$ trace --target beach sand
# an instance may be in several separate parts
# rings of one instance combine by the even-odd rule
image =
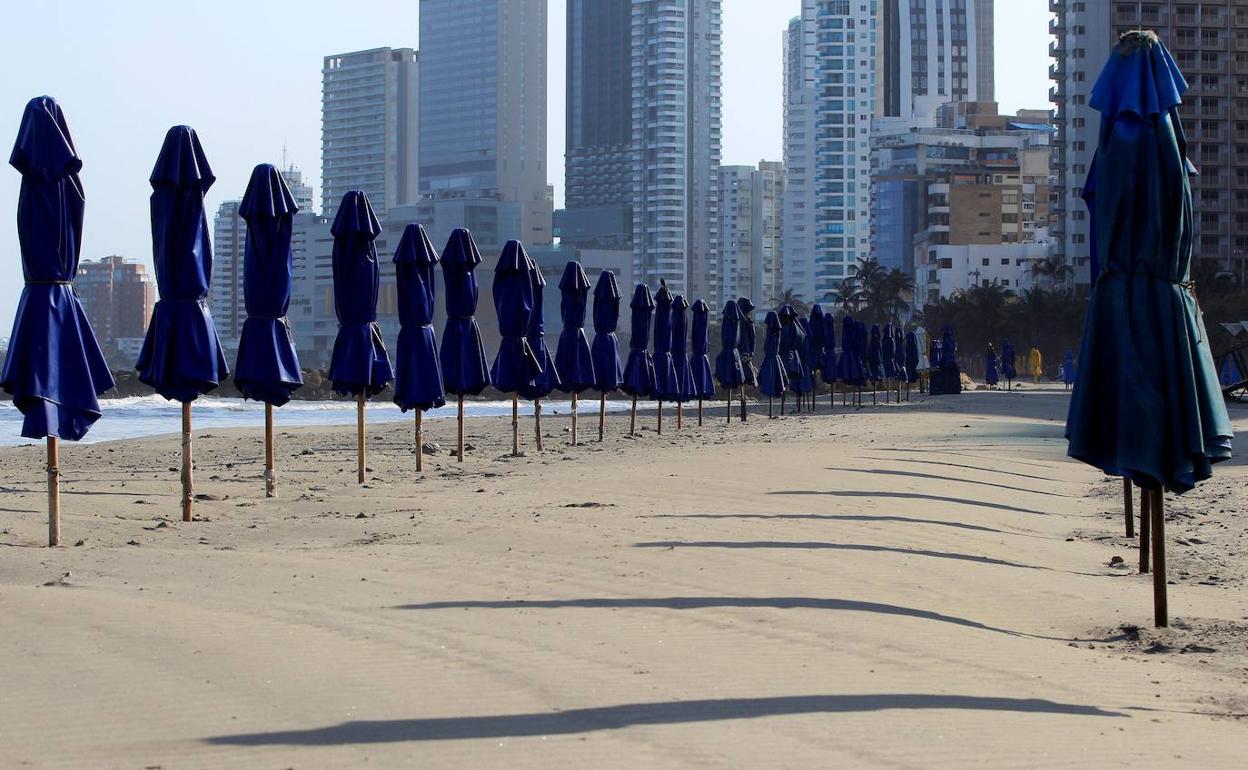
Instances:
[[[581,447],[568,447],[567,418],[545,414],[546,451],[533,450],[532,421],[522,420],[523,457],[511,459],[508,419],[469,421],[467,463],[450,457],[454,422],[428,423],[425,436],[444,448],[417,474],[410,424],[369,430],[369,482],[356,485],[353,429],[282,429],[278,411],[278,499],[264,499],[259,430],[196,434],[197,522],[179,522],[178,437],[62,448],[64,547],[47,550],[42,448],[0,449],[0,767],[177,768],[508,767],[1242,767],[1248,752],[1248,525],[1247,408],[1232,405],[1238,457],[1188,497],[1167,500],[1173,630],[1153,632],[1151,578],[1136,574],[1137,554],[1122,532],[1121,484],[1064,457],[1066,393],[1057,386],[1012,393],[985,392],[857,410],[840,407],[769,421],[763,413],[725,426],[721,404],[678,433],[670,407],[657,437],[651,413],[639,438],[626,438],[628,415],[610,415],[606,442],[597,444],[595,419],[581,421]]]

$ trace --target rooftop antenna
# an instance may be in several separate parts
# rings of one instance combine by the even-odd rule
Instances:
[[[285,139],[283,143],[282,158],[282,170],[284,171],[289,169],[287,161],[287,144]]]

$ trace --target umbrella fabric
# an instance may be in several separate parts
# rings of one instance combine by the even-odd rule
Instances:
[[[159,295],[136,366],[141,380],[167,399],[188,402],[216,388],[229,372],[207,302],[213,258],[203,197],[215,180],[194,130],[187,126],[175,126],[168,131],[150,179],[153,190],[150,200],[154,264]]]
[[[17,227],[25,284],[21,296],[0,381],[0,387],[12,394],[15,406],[24,414],[21,436],[35,440],[49,436],[79,441],[100,416],[98,396],[113,387],[114,382],[81,303],[71,284],[78,268],[85,200],[78,173],[82,166],[59,105],[49,96],[33,98],[26,106],[9,163],[23,176],[18,197]]]
[[[287,315],[292,289],[293,254],[291,249],[292,221],[298,207],[282,175],[272,164],[259,164],[254,169],[239,208],[239,215],[246,221],[247,231],[244,253],[244,294],[247,317],[242,328],[233,379],[244,397],[280,406],[288,402],[292,393],[302,385],[300,368]]]
[[[754,304],[747,298],[742,297],[737,300],[741,317],[741,323],[737,346],[742,367],[744,385],[757,385],[757,370],[753,362],[756,349],[756,338],[753,313],[755,308]]]
[[[709,356],[710,339],[709,326],[709,317],[710,309],[706,302],[698,298],[691,307],[692,314],[691,361],[692,387],[695,399],[709,399],[715,395],[715,386],[713,381]]]
[[[527,338],[535,303],[530,272],[532,261],[519,241],[511,240],[505,244],[495,269],[492,290],[501,340],[491,371],[491,380],[494,387],[505,393],[519,393],[526,384],[532,384],[541,366]]]
[[[823,315],[822,324],[824,328],[823,335],[823,349],[821,354],[824,359],[821,368],[824,384],[833,385],[837,380],[837,359],[836,336],[835,330],[836,326],[835,319],[831,313]]]
[[[694,400],[697,396],[693,381],[693,373],[688,354],[688,313],[689,303],[683,295],[676,295],[673,300],[671,313],[672,321],[672,357],[675,376],[676,390],[675,397],[670,400],[684,403]]]
[[[537,263],[530,259],[529,276],[533,289],[534,304],[527,335],[528,342],[539,365],[539,369],[532,382],[523,384],[519,391],[521,396],[529,400],[534,400],[547,397],[561,385],[561,376],[544,340],[544,290],[546,282]]]
[[[824,313],[820,304],[813,304],[809,316],[807,337],[809,345],[807,364],[813,382],[815,375],[823,370],[825,351],[825,330]]]
[[[953,331],[951,326],[946,325],[942,331],[942,337],[939,344],[935,349],[933,361],[934,366],[931,380],[930,395],[948,395],[961,393],[961,374],[957,359],[957,349]]]
[[[881,331],[878,324],[872,324],[869,341],[866,352],[867,377],[874,382],[878,382],[884,379],[881,336]]]
[[[579,394],[593,387],[596,380],[593,357],[589,342],[584,330],[590,284],[587,276],[579,261],[569,261],[559,282],[562,329],[558,342],[555,363],[560,379],[559,389],[564,392]]]
[[[1016,366],[1016,353],[1015,348],[1012,342],[1009,338],[1004,338],[1002,352],[1002,375],[1008,380],[1013,380],[1018,378]]]
[[[392,369],[376,319],[379,284],[379,268],[375,241],[382,230],[366,194],[359,189],[345,193],[330,231],[334,239],[332,259],[335,310],[339,324],[328,374],[335,392],[341,395],[377,395],[393,378]]]
[[[1064,383],[1068,385],[1073,384],[1075,380],[1075,365],[1073,351],[1067,350],[1064,354],[1062,369],[1062,375]]]
[[[446,393],[458,396],[468,396],[480,394],[490,383],[490,372],[475,315],[478,298],[478,286],[474,270],[481,262],[480,254],[470,232],[463,227],[453,230],[443,251],[441,261],[444,283],[447,320],[439,353]]]
[[[781,327],[779,346],[779,354],[784,366],[788,386],[796,392],[803,393],[807,391],[808,376],[801,351],[806,336],[798,323],[798,313],[789,305],[784,305],[779,310],[778,317]]]
[[[765,331],[763,350],[763,358],[758,373],[758,388],[762,394],[771,398],[781,397],[787,392],[789,385],[785,366],[780,354],[781,338],[781,321],[776,311],[768,311],[764,321]]]
[[[894,346],[893,344],[894,356],[894,377],[899,380],[907,380],[909,376],[909,370],[905,358],[905,344],[904,335],[900,324],[894,327],[893,332]]]
[[[897,374],[896,357],[897,351],[893,327],[891,323],[886,323],[881,333],[881,359],[883,372],[886,379],[898,379]]]
[[[918,340],[918,335],[916,331],[911,331],[906,333],[905,338],[905,356],[906,378],[907,382],[912,383],[917,382],[919,378],[920,352],[920,348]]]
[[[744,382],[744,375],[740,353],[737,347],[742,318],[740,307],[737,302],[730,300],[723,307],[720,326],[721,348],[716,357],[715,366],[715,375],[722,387],[731,390],[742,386]]]
[[[404,231],[394,257],[400,329],[397,342],[394,401],[405,413],[410,409],[430,410],[446,404],[433,320],[436,294],[435,272],[439,257],[423,227],[416,224],[408,224]]]
[[[654,385],[651,396],[660,401],[677,401],[680,395],[679,385],[671,352],[672,342],[672,311],[673,297],[665,285],[661,285],[655,296],[654,335],[653,350]]]
[[[814,389],[816,381],[815,372],[817,368],[812,339],[812,331],[809,318],[804,316],[800,316],[795,320],[799,331],[799,342],[798,353],[803,369],[804,375],[794,390],[800,393],[807,393]]]
[[[856,387],[861,387],[865,382],[865,373],[860,359],[857,352],[857,337],[858,333],[856,321],[849,315],[842,318],[842,343],[840,355],[837,362],[837,380]]]
[[[655,377],[655,369],[648,350],[651,325],[655,302],[646,284],[637,284],[630,304],[631,312],[631,330],[629,344],[630,349],[624,369],[621,390],[630,396],[639,397],[647,397],[654,391]]]
[[[619,355],[619,345],[616,331],[618,326],[620,294],[614,273],[604,269],[600,274],[594,289],[593,319],[595,334],[591,349],[595,381],[593,388],[605,394],[620,389],[623,381],[623,373]]]
[[[999,382],[998,363],[998,356],[996,350],[990,346],[987,351],[985,357],[985,381],[987,385],[994,386]]]

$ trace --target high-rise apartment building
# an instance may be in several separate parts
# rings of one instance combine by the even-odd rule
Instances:
[[[784,291],[781,285],[782,268],[781,263],[783,220],[782,202],[786,184],[784,164],[776,162],[760,161],[758,167],[744,166],[721,166],[719,183],[720,195],[720,257],[719,262],[720,290],[718,295],[706,298],[718,307],[729,301],[742,296],[752,298],[759,306],[765,306]]]
[[[631,248],[636,278],[654,283],[663,278],[673,290],[695,297],[718,297],[719,165],[721,154],[721,0],[633,0],[614,2],[570,0],[568,14],[566,209],[560,212],[560,241],[588,248]]]
[[[507,235],[531,243],[550,243],[552,236],[553,191],[547,181],[547,0],[420,0],[420,127],[419,190],[435,220],[442,201],[478,201],[482,204],[510,204],[520,212],[521,230]]]
[[[241,200],[222,201],[215,215],[213,227],[213,272],[209,292],[209,305],[220,341],[227,351],[236,351],[246,316],[244,297],[244,256],[246,237],[246,223],[239,214]]]
[[[1050,97],[1057,109],[1058,132],[1052,168],[1056,178],[1054,235],[1056,252],[1077,269],[1077,280],[1088,281],[1089,240],[1087,209],[1080,196],[1097,142],[1100,115],[1088,105],[1089,94],[1119,34],[1132,29],[1153,29],[1169,49],[1190,87],[1178,109],[1187,138],[1189,158],[1200,174],[1191,178],[1195,213],[1194,257],[1215,260],[1224,271],[1243,277],[1248,269],[1248,148],[1248,50],[1241,50],[1241,40],[1248,35],[1248,0],[1153,0],[1138,2],[1131,0],[1049,0],[1055,16],[1049,27],[1053,35]]]
[[[322,74],[322,212],[332,218],[344,194],[354,188],[366,191],[378,215],[383,217],[390,207],[412,203],[418,199],[418,137],[419,113],[417,52],[410,48],[380,48],[324,57]]]
[[[782,291],[791,289],[800,297],[813,298],[817,296],[815,283],[817,236],[816,162],[815,153],[816,123],[816,80],[815,0],[801,0],[801,15],[790,20],[782,38],[783,86],[782,106],[783,130],[783,159],[786,175],[783,202],[782,267],[777,279]]]
[[[80,262],[74,288],[81,300],[92,328],[110,365],[117,367],[132,367],[135,359],[130,354],[145,335],[153,308],[155,288],[152,278],[138,261],[117,256],[110,256],[97,260],[84,260]]]

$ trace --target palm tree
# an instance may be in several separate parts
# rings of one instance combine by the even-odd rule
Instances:
[[[901,270],[895,268],[890,270],[884,279],[884,295],[887,301],[888,313],[891,320],[895,323],[900,323],[901,315],[910,310],[915,290],[915,283],[913,277]]]
[[[1055,255],[1051,255],[1043,259],[1031,261],[1029,268],[1030,276],[1038,283],[1044,278],[1051,286],[1063,285],[1074,277],[1075,269],[1067,263],[1064,258]]]
[[[780,296],[774,297],[770,301],[773,307],[778,308],[788,305],[792,306],[799,315],[805,315],[809,313],[810,307],[806,302],[799,298],[795,290],[791,288],[784,290]]]
[[[830,301],[839,306],[843,313],[848,314],[856,313],[866,298],[854,278],[850,276],[842,279],[838,288],[830,293]]]

